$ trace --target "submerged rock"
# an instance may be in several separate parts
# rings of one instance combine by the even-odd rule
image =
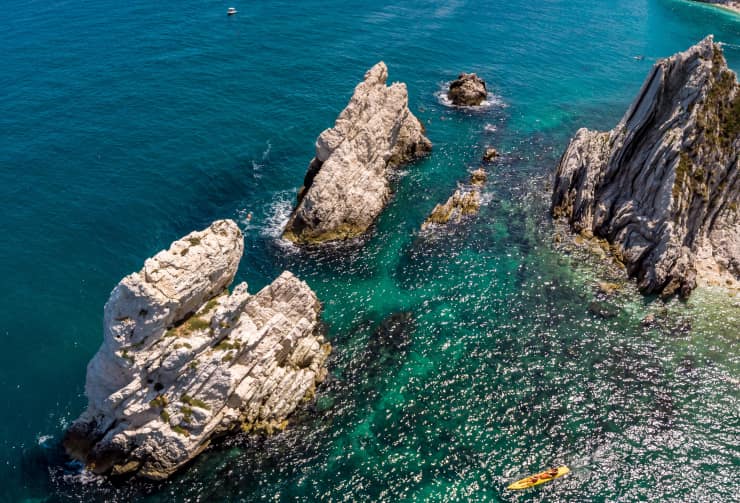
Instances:
[[[486,82],[474,73],[461,73],[458,78],[450,83],[448,93],[448,97],[453,104],[459,106],[479,106],[484,102],[487,96]]]
[[[424,127],[408,108],[408,96],[405,84],[399,82],[386,87],[388,74],[386,65],[381,61],[367,72],[363,81],[356,88],[348,105],[340,114],[333,127],[322,132],[316,143],[316,155],[310,164],[298,197],[298,203],[286,226],[283,237],[291,241],[303,244],[318,243],[357,237],[365,233],[386,205],[391,195],[390,178],[394,169],[429,152],[432,146],[424,134]]]
[[[599,282],[597,285],[597,291],[602,295],[607,296],[611,296],[621,289],[621,287],[619,284],[611,282]]]
[[[416,319],[412,311],[403,311],[390,314],[375,329],[371,335],[361,359],[352,363],[348,373],[361,382],[359,384],[362,387],[368,386],[374,392],[378,391],[378,378],[384,380],[403,367],[405,359],[413,341],[413,334],[416,329]]]
[[[285,427],[286,419],[301,401],[312,395],[316,384],[326,376],[325,361],[330,348],[317,331],[320,302],[309,287],[287,271],[255,295],[248,293],[246,283],[238,284],[230,294],[226,289],[234,278],[243,250],[243,236],[234,221],[222,220],[199,232],[192,232],[145,262],[143,270],[126,276],[114,289],[104,309],[104,341],[88,366],[86,385],[88,408],[65,433],[64,445],[70,455],[82,461],[95,473],[132,474],[154,479],[164,479],[207,447],[213,437],[235,430],[270,430]]]
[[[413,312],[409,311],[395,312],[383,319],[381,323],[376,329],[370,339],[368,346],[370,353],[377,357],[384,351],[391,355],[407,348],[411,342],[411,334],[415,328],[416,322]]]
[[[442,204],[437,204],[422,225],[422,231],[433,225],[443,225],[450,222],[455,223],[460,223],[465,216],[477,214],[480,208],[481,202],[480,190],[487,178],[485,171],[481,167],[471,173],[470,184],[466,187],[458,188],[448,200]]]
[[[689,49],[656,63],[636,99],[616,128],[609,132],[579,130],[564,153],[557,170],[551,209],[554,217],[566,219],[574,231],[593,235],[608,241],[616,258],[625,264],[630,275],[636,277],[642,292],[670,295],[676,292],[686,295],[695,287],[697,279],[723,275],[736,282],[740,274],[740,219],[737,212],[740,199],[740,176],[738,166],[738,152],[740,148],[740,92],[736,75],[728,69],[721,48],[709,37]]]
[[[646,328],[650,328],[654,327],[658,325],[655,314],[651,313],[648,313],[641,321],[641,325]]]
[[[618,312],[617,308],[607,303],[600,301],[596,300],[589,303],[588,310],[590,313],[605,319],[609,319],[617,316]]]

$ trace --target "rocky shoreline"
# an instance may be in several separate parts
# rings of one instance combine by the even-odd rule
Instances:
[[[125,277],[114,289],[104,309],[104,342],[88,366],[85,390],[89,407],[68,429],[63,442],[68,453],[96,473],[129,474],[151,479],[164,479],[205,449],[214,438],[233,431],[273,431],[285,428],[289,417],[299,404],[312,398],[316,386],[327,374],[325,362],[331,348],[318,331],[320,303],[310,287],[287,271],[258,293],[249,294],[246,283],[237,284],[230,293],[226,288],[233,280],[243,252],[243,234],[232,220],[220,220],[202,231],[190,233],[145,262],[143,270]]]
[[[679,293],[686,297],[699,281],[724,281],[729,287],[740,279],[740,170],[737,165],[740,148],[740,87],[735,74],[728,69],[720,48],[710,36],[688,50],[656,63],[636,99],[616,128],[609,132],[579,130],[562,156],[555,178],[551,210],[553,216],[567,221],[572,230],[588,238],[597,237],[607,241],[614,256],[625,265],[629,275],[637,278],[640,289],[645,293],[659,293],[665,296]]]

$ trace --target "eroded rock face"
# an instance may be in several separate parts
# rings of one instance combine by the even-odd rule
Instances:
[[[728,69],[720,47],[709,37],[687,50],[656,63],[632,105],[616,128],[609,132],[579,130],[564,154],[557,169],[552,202],[552,216],[566,219],[574,231],[607,239],[616,255],[626,266],[629,274],[636,277],[641,291],[668,295],[678,292],[686,296],[695,286],[698,278],[722,278],[722,282],[735,283],[740,275],[740,220],[738,213],[740,182],[738,155],[740,148],[740,92],[736,75]]]
[[[486,100],[487,92],[485,81],[479,77],[474,73],[461,73],[458,78],[450,83],[448,93],[448,97],[453,104],[459,106],[479,106]]]
[[[68,452],[97,473],[130,473],[153,479],[164,479],[207,447],[213,437],[234,430],[270,430],[285,427],[286,419],[301,401],[312,396],[315,385],[327,375],[324,363],[330,349],[317,330],[320,303],[310,288],[287,271],[255,295],[248,293],[246,283],[238,284],[230,294],[226,288],[233,281],[243,250],[243,236],[234,221],[222,220],[199,232],[193,232],[146,261],[143,270],[125,277],[114,289],[104,309],[104,342],[88,366],[86,389],[88,408],[68,429],[63,442]]]
[[[470,181],[469,185],[458,188],[446,202],[441,204],[437,204],[422,225],[422,231],[434,225],[444,225],[450,223],[460,223],[465,216],[469,216],[477,214],[480,208],[481,202],[480,190],[487,180],[487,174],[481,167],[471,173]]]
[[[386,85],[388,75],[386,65],[381,62],[370,69],[357,87],[348,105],[340,114],[333,127],[322,132],[317,141],[315,158],[311,162],[298,197],[298,203],[286,226],[283,237],[297,243],[306,244],[348,239],[364,234],[386,205],[391,195],[390,177],[394,169],[431,151],[431,143],[424,135],[424,127],[408,108],[408,96],[405,84],[397,83]]]

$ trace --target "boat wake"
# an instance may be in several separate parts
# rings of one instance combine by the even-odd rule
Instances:
[[[262,156],[262,160],[265,161],[269,160],[269,156],[271,152],[272,146],[270,140],[266,140],[266,149],[263,151]]]
[[[264,166],[265,165],[255,162],[257,161],[251,160],[252,166],[252,174],[253,178],[257,179],[261,179],[263,176],[261,172],[261,171]]]

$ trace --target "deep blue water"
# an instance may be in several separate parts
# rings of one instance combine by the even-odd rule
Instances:
[[[559,461],[574,467],[573,475],[523,496],[532,501],[730,500],[740,489],[735,477],[740,466],[738,305],[719,292],[698,292],[689,304],[670,303],[665,330],[642,330],[641,316],[664,308],[627,287],[613,303],[620,315],[605,322],[587,313],[599,267],[552,250],[546,213],[547,180],[569,138],[578,127],[611,128],[621,117],[655,59],[684,49],[712,32],[723,43],[730,66],[740,69],[740,16],[680,0],[569,1],[241,2],[238,15],[228,19],[224,2],[0,1],[0,199],[4,209],[0,227],[1,334],[0,385],[5,407],[0,427],[0,500],[257,500],[513,500],[504,488],[509,481]],[[101,342],[102,305],[117,281],[179,236],[224,217],[237,219],[245,232],[247,248],[238,277],[256,291],[288,267],[308,282],[322,298],[334,348],[332,379],[319,393],[320,407],[305,412],[286,433],[267,439],[238,438],[208,451],[171,483],[120,487],[70,474],[57,444],[66,425],[84,409],[84,368]],[[431,157],[408,168],[397,183],[397,195],[364,247],[304,254],[283,246],[276,237],[312,156],[315,137],[334,120],[365,71],[380,59],[388,63],[391,79],[408,83],[411,109],[424,121],[435,149]],[[482,212],[473,222],[435,242],[419,237],[418,227],[435,203],[446,199],[489,143],[506,153],[493,169]],[[483,75],[498,98],[494,107],[471,113],[443,107],[435,95],[462,70]],[[381,323],[394,313],[401,322],[401,341],[388,341]]]

